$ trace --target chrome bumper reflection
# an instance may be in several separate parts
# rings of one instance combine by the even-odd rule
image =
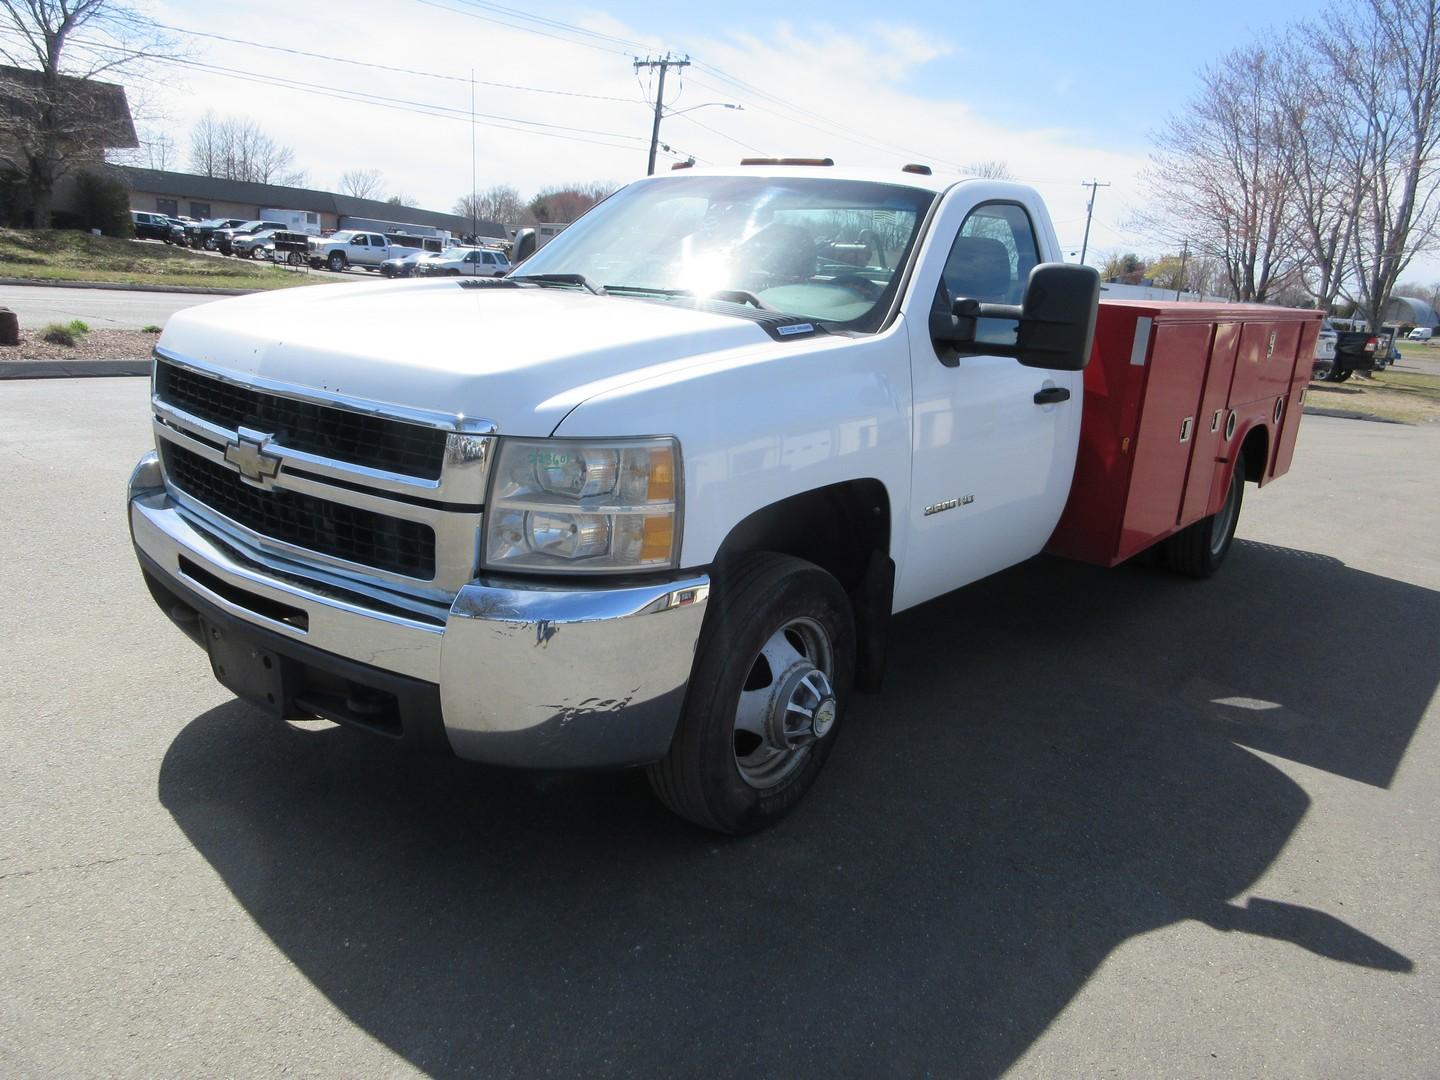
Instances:
[[[447,734],[458,755],[491,763],[546,768],[578,768],[643,764],[665,755],[680,714],[709,593],[709,577],[698,573],[666,582],[626,587],[561,589],[478,582],[463,589],[453,603],[443,645],[441,695]]]
[[[237,618],[349,660],[438,684],[447,737],[458,756],[497,764],[543,768],[592,768],[644,764],[665,755],[678,720],[709,595],[709,578],[701,573],[646,585],[561,588],[476,581],[462,588],[450,608],[422,604],[413,619],[386,603],[384,611],[366,606],[367,598],[239,557],[227,544],[198,527],[169,496],[151,454],[134,469],[129,489],[129,521],[134,544],[182,590],[189,590]],[[305,611],[305,628],[275,620],[245,604],[248,595]]]

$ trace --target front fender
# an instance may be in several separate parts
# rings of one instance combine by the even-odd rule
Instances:
[[[879,480],[888,492],[893,520],[907,520],[910,485],[910,367],[902,319],[884,333],[860,338],[823,335],[741,353],[717,354],[715,360],[606,390],[584,400],[557,426],[554,435],[598,438],[625,435],[673,435],[679,440],[683,457],[684,528],[681,566],[709,566],[735,525],[757,511],[796,494],[859,479]],[[904,533],[890,537],[890,558],[901,560]]]

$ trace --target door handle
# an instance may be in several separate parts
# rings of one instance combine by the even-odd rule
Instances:
[[[1046,387],[1035,393],[1033,399],[1035,404],[1040,405],[1055,404],[1069,400],[1071,395],[1069,389],[1062,387]]]

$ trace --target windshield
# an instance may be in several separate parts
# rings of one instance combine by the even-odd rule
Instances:
[[[695,176],[636,183],[615,195],[567,229],[517,268],[514,277],[575,275],[614,294],[680,298],[698,297],[750,304],[821,322],[832,328],[874,330],[887,308],[934,193],[898,185],[816,178],[728,177]]]

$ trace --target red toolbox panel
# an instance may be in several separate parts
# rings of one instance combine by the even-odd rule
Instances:
[[[1138,428],[1132,444],[1132,464],[1117,555],[1122,561],[1149,546],[1156,536],[1168,534],[1179,520],[1191,453],[1196,444],[1197,419],[1214,327],[1207,323],[1160,323],[1156,323],[1147,364]]]
[[[1288,392],[1285,399],[1279,426],[1276,451],[1273,456],[1272,477],[1285,474],[1292,463],[1306,391],[1313,371],[1315,347],[1320,328],[1320,322],[1311,322],[1302,326]]]
[[[1217,484],[1223,493],[1228,462],[1224,455],[1226,443],[1225,428],[1228,417],[1228,399],[1240,340],[1242,323],[1220,323],[1215,326],[1206,379],[1205,391],[1196,420],[1198,430],[1179,520],[1187,522],[1207,516]]]
[[[1046,550],[1100,565],[1115,565],[1214,511],[1245,432],[1230,425],[1232,410],[1245,405],[1265,416],[1274,475],[1283,474],[1290,462],[1301,409],[1292,406],[1308,377],[1320,313],[1250,305],[1107,301],[1100,303],[1092,358],[1086,370],[1080,446],[1069,501]]]

